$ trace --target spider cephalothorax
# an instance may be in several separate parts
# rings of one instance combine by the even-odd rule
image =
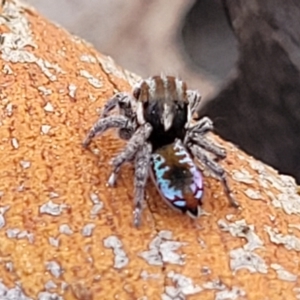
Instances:
[[[232,198],[223,168],[206,153],[209,152],[219,159],[223,159],[226,155],[225,151],[205,138],[206,133],[214,129],[211,120],[206,117],[192,123],[192,117],[200,101],[201,97],[197,91],[188,90],[184,82],[174,77],[168,76],[155,76],[140,82],[133,90],[132,94],[118,93],[106,103],[99,119],[90,130],[83,144],[84,148],[88,146],[95,135],[102,133],[110,128],[119,128],[119,137],[128,141],[126,147],[112,161],[113,171],[108,181],[109,185],[114,185],[121,166],[124,162],[134,161],[135,168],[134,223],[137,227],[140,223],[145,186],[150,172],[150,174],[164,200],[172,207],[188,214],[192,217],[197,217],[200,213],[201,200],[203,192],[202,178],[201,173],[193,159],[197,159],[217,176],[223,184],[227,196],[231,205],[238,206],[237,202]],[[118,106],[120,115],[108,115],[109,111]]]

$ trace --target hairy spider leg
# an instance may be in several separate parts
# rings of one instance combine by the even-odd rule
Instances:
[[[119,154],[113,159],[111,163],[113,167],[113,170],[110,176],[108,181],[108,185],[112,186],[115,184],[117,177],[119,171],[122,165],[126,162],[133,160],[139,148],[146,143],[146,141],[149,137],[151,133],[152,129],[152,127],[149,123],[145,123],[143,126],[139,127],[136,131],[132,136],[125,147],[120,154]]]
[[[94,137],[101,134],[107,130],[111,128],[125,128],[133,131],[134,129],[130,123],[130,121],[127,117],[123,116],[110,116],[102,119],[101,117],[100,117],[93,126],[90,130],[85,139],[83,142],[83,147],[86,148],[88,147]]]
[[[189,128],[186,134],[185,140],[185,144],[194,143],[195,143],[202,148],[209,152],[210,152],[218,157],[218,158],[223,159],[226,157],[226,153],[225,149],[209,141],[205,138],[205,134],[208,132],[213,130],[213,124],[211,120],[207,117],[204,117],[198,121],[197,122],[193,127]]]
[[[187,93],[187,97],[189,104],[191,112],[191,116],[196,111],[197,107],[198,107],[201,100],[201,96],[198,91],[192,90],[187,90],[186,93]]]
[[[224,169],[217,163],[209,157],[208,157],[204,151],[200,146],[191,144],[190,147],[189,147],[192,153],[199,161],[213,172],[215,176],[217,176],[223,185],[225,192],[231,206],[235,207],[239,207],[239,203],[232,197],[226,177],[226,175]]]
[[[199,120],[196,121],[196,123],[190,125],[189,131],[198,132],[196,133],[204,134],[208,132],[214,130],[213,123],[209,117],[204,117]]]
[[[140,148],[136,154],[135,161],[135,172],[134,185],[135,189],[134,194],[135,192],[134,201],[134,209],[133,216],[134,226],[138,227],[140,224],[141,216],[143,207],[144,195],[145,188],[149,174],[150,161],[151,157],[152,147],[150,143],[144,143]]]
[[[101,116],[102,118],[107,116],[107,114],[117,106],[119,107],[119,114],[127,117],[132,120],[135,116],[134,108],[135,109],[136,108],[136,104],[137,100],[131,95],[125,92],[120,92],[107,101],[102,111]]]
[[[106,102],[101,113],[101,118],[107,117],[107,114],[117,106],[121,98],[123,93],[118,93],[116,94]]]

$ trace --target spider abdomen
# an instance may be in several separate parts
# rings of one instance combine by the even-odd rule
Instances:
[[[199,216],[202,196],[203,194],[203,181],[201,172],[194,162],[191,156],[185,147],[179,139],[176,139],[174,143],[162,147],[156,150],[152,155],[151,174],[156,186],[164,200],[172,207],[185,213],[194,218]]]

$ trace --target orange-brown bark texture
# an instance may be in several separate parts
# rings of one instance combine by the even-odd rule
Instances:
[[[89,150],[82,149],[82,142],[87,132],[96,120],[105,101],[117,91],[130,91],[137,77],[115,65],[113,60],[100,54],[90,45],[46,20],[31,8],[17,2],[6,2],[1,12],[0,111],[0,299],[37,299],[165,299],[273,299],[300,299],[299,267],[300,235],[300,199],[295,181],[288,176],[280,175],[274,170],[242,152],[232,145],[213,135],[208,136],[226,148],[229,156],[221,163],[228,175],[228,180],[234,196],[240,203],[240,209],[230,208],[221,183],[204,170],[205,193],[203,200],[203,215],[195,221],[172,210],[162,201],[153,184],[148,182],[141,228],[133,227],[133,168],[130,164],[122,168],[115,188],[105,186],[110,173],[109,161],[125,145],[112,130],[92,142]]]

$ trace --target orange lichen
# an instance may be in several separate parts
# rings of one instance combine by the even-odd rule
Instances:
[[[0,190],[1,194],[0,213],[0,277],[4,288],[10,289],[20,282],[24,294],[33,299],[42,293],[56,293],[66,299],[175,299],[177,294],[188,299],[293,299],[300,293],[298,276],[299,268],[300,235],[298,231],[300,203],[297,187],[290,178],[280,176],[272,169],[258,162],[215,136],[210,136],[227,149],[229,157],[222,163],[227,171],[232,190],[242,209],[230,208],[220,182],[206,175],[205,182],[204,210],[208,213],[195,221],[170,209],[160,198],[152,183],[148,183],[146,207],[143,214],[143,224],[139,230],[132,226],[133,175],[132,166],[125,166],[121,171],[116,188],[106,188],[110,168],[108,162],[124,145],[111,131],[92,143],[90,152],[80,146],[87,131],[96,119],[103,104],[115,91],[131,89],[126,80],[134,80],[134,76],[115,66],[112,60],[99,54],[89,45],[50,23],[29,8],[25,10],[13,2],[6,4],[28,22],[28,32],[15,32],[4,22],[0,29],[10,34],[19,34],[22,40],[31,39],[32,45],[19,46],[14,62],[10,55],[16,50],[4,42],[1,49],[0,105],[1,113],[0,140]],[[5,6],[1,14],[9,14]],[[260,238],[262,244],[256,241],[254,235]]]

